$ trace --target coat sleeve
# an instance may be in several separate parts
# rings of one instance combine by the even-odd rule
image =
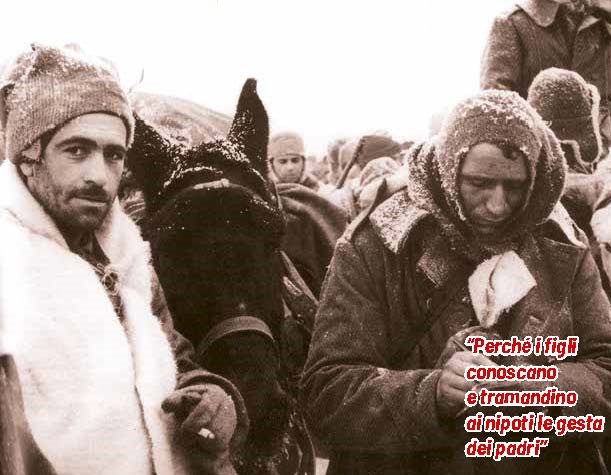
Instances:
[[[385,274],[382,263],[384,250],[379,240],[374,247],[360,252],[351,241],[343,237],[338,242],[325,284],[316,320],[309,354],[301,384],[301,398],[310,427],[331,449],[383,453],[402,453],[451,446],[454,428],[444,422],[437,414],[435,395],[440,371],[430,369],[390,370],[392,328],[388,308],[379,286],[384,286]]]
[[[564,391],[572,390],[577,392],[579,396],[577,404],[573,407],[562,407],[562,415],[583,415],[590,414],[611,417],[611,316],[609,302],[602,288],[598,271],[589,249],[585,254],[575,277],[572,287],[572,300],[573,330],[575,335],[579,336],[578,354],[574,362],[560,362],[556,364],[559,370],[559,376],[555,386]]]
[[[177,369],[177,382],[176,389],[181,389],[201,384],[214,384],[220,386],[232,399],[236,408],[237,422],[234,438],[234,444],[242,442],[245,438],[248,431],[249,423],[245,406],[243,399],[236,387],[228,380],[220,376],[205,370],[195,362],[195,354],[192,344],[173,327],[173,320],[168,307],[163,290],[155,271],[151,267],[152,275],[152,307],[153,313],[159,320],[174,353]]]
[[[506,16],[498,16],[493,22],[482,57],[480,75],[480,89],[497,89],[512,90],[523,94],[521,82],[523,63],[523,54],[518,33],[510,18]]]

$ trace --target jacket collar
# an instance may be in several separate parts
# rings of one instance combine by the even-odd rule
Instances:
[[[540,27],[545,28],[549,26],[554,22],[560,6],[559,4],[551,0],[523,0],[515,4],[521,9]],[[592,15],[588,15],[578,27],[578,32],[579,32],[602,20]],[[611,24],[604,22],[606,30],[611,37]]]
[[[386,248],[395,254],[401,254],[410,234],[420,222],[433,214],[417,207],[409,198],[404,190],[393,195],[374,209],[369,216],[369,220],[375,233],[379,236]],[[419,267],[435,285],[442,285],[456,268],[460,265],[455,253],[450,250],[445,240],[438,233],[428,238],[423,254],[418,263]],[[558,204],[550,215],[548,221],[565,237],[565,243],[556,242],[548,239],[546,246],[551,250],[559,247],[559,254],[566,254],[568,249],[572,249],[577,253],[581,252],[586,247],[579,238],[573,222],[562,205]]]
[[[400,254],[409,234],[420,221],[427,216],[433,216],[430,212],[417,207],[409,198],[406,191],[401,191],[391,196],[390,198],[383,202],[370,214],[369,219],[376,233],[382,240],[385,246],[394,253]]]
[[[523,0],[516,5],[523,10],[536,24],[544,28],[550,26],[554,21],[560,5],[550,0]]]
[[[572,245],[544,238],[535,243],[534,237],[529,235],[521,250],[520,255],[538,284],[516,305],[513,312],[514,318],[507,329],[507,334],[521,336],[539,334],[552,334],[557,332],[557,327],[550,332],[543,329],[547,326],[554,326],[567,300],[567,294],[570,289],[581,258],[585,249]]]
[[[387,248],[395,254],[401,254],[411,232],[421,222],[432,214],[415,206],[409,199],[407,192],[403,191],[395,194],[378,206],[369,216],[369,220],[374,230]],[[451,252],[445,239],[437,233],[426,240],[427,244],[421,257],[418,262],[418,266],[432,283],[440,287],[459,266],[456,253]]]
[[[0,166],[0,212],[8,213],[12,219],[35,234],[42,236],[54,242],[64,249],[69,250],[69,246],[53,220],[30,192],[20,176],[16,166],[6,159]],[[149,250],[142,240],[138,227],[124,214],[117,199],[99,229],[95,231],[96,238],[101,248],[119,272],[127,272],[137,260],[148,259]]]

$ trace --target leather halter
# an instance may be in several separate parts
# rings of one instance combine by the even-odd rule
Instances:
[[[279,354],[279,349],[276,341],[268,325],[262,320],[258,318],[250,316],[239,316],[227,319],[220,322],[213,326],[207,333],[197,347],[196,353],[198,357],[202,357],[214,342],[222,338],[231,334],[251,332],[260,334],[267,338],[272,344],[277,354]]]

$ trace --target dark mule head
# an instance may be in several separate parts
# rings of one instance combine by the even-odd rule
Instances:
[[[268,185],[266,152],[269,131],[267,114],[256,92],[256,81],[248,80],[244,86],[230,131],[226,137],[189,149],[169,142],[141,120],[137,119],[135,141],[128,158],[128,167],[142,186],[149,215],[143,223],[144,234],[151,244],[153,260],[178,330],[198,348],[198,358],[204,367],[226,377],[236,384],[245,400],[251,425],[247,449],[264,455],[277,449],[288,420],[287,396],[280,383],[279,341],[284,308],[281,296],[281,265],[279,249],[284,229],[284,221]]]

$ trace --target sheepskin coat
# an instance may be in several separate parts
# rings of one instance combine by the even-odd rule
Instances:
[[[59,474],[90,474],[168,475],[193,473],[180,445],[174,416],[163,413],[161,403],[177,386],[177,364],[199,378],[199,382],[217,382],[222,379],[196,369],[184,352],[189,346],[174,333],[170,322],[159,322],[150,306],[159,306],[159,298],[153,298],[154,279],[149,264],[149,250],[132,221],[125,215],[116,202],[95,237],[119,276],[120,295],[123,303],[123,325],[119,320],[104,289],[90,265],[70,250],[54,222],[30,193],[12,163],[5,161],[0,168],[0,230],[3,242],[0,253],[1,315],[3,352],[13,354],[21,380],[25,411],[35,441]],[[172,349],[183,351],[176,360]],[[186,379],[178,380],[178,387],[189,383]]]
[[[491,29],[482,59],[480,84],[483,89],[507,89],[517,91],[522,97],[527,98],[528,89],[535,76],[542,70],[552,67],[557,67],[576,71],[588,82],[597,86],[601,96],[602,118],[608,114],[611,91],[611,83],[609,57],[611,53],[611,25],[602,19],[591,15],[586,16],[578,25],[568,20],[566,6],[562,6],[552,0],[524,0],[496,18]]]
[[[437,382],[442,371],[436,367],[449,337],[477,322],[465,286],[459,284],[461,275],[467,278],[473,269],[461,255],[451,250],[431,213],[416,207],[403,190],[354,222],[338,243],[323,290],[302,382],[301,395],[310,426],[332,451],[328,474],[447,474],[500,473],[523,474],[556,466],[554,473],[575,473],[570,466],[574,455],[589,452],[578,450],[570,438],[564,437],[561,443],[545,449],[540,459],[508,459],[502,462],[469,459],[464,456],[464,444],[470,439],[463,429],[463,419],[446,420],[437,411],[435,399]],[[568,222],[550,220],[535,229],[523,242],[518,252],[538,284],[504,316],[499,329],[504,336],[580,336],[579,357],[556,363],[561,373],[556,385],[560,390],[578,390],[579,400],[575,407],[560,409],[566,415],[591,413],[610,417],[611,403],[607,396],[611,390],[611,329],[610,308],[589,250],[583,243],[583,235]],[[436,302],[446,300],[428,328],[426,323]],[[539,357],[531,356],[527,364],[547,364]],[[561,454],[557,451],[567,451],[562,464],[555,465]]]

